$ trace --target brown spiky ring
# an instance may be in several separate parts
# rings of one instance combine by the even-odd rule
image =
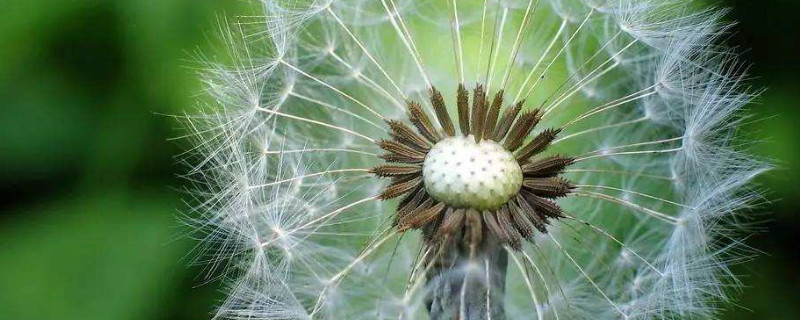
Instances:
[[[436,88],[430,88],[430,101],[441,129],[437,129],[429,116],[416,101],[407,102],[408,117],[416,130],[400,121],[389,121],[391,139],[378,142],[385,152],[381,157],[387,162],[370,170],[377,176],[391,179],[391,183],[379,197],[384,200],[403,196],[396,211],[395,224],[399,231],[414,229],[422,230],[425,240],[431,243],[441,243],[446,240],[457,241],[468,238],[470,242],[480,242],[484,236],[492,237],[501,244],[519,249],[524,239],[532,240],[535,230],[545,233],[550,220],[564,217],[563,211],[553,199],[568,195],[574,187],[571,182],[558,176],[566,167],[574,162],[574,158],[559,155],[541,156],[562,129],[550,128],[533,135],[532,131],[541,120],[541,114],[538,109],[521,113],[524,101],[516,102],[507,107],[503,107],[504,94],[502,90],[496,93],[490,105],[482,85],[476,85],[472,95],[472,107],[469,106],[470,95],[465,86],[459,85],[457,95],[458,122],[461,135],[457,135],[442,95]],[[525,144],[527,136],[534,137]]]

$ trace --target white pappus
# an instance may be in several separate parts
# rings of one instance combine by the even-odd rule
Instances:
[[[735,131],[746,118],[743,108],[759,94],[746,85],[746,68],[721,41],[730,27],[721,21],[724,11],[704,8],[688,0],[255,0],[259,13],[222,24],[223,55],[205,56],[202,75],[210,102],[185,118],[192,147],[183,159],[192,169],[185,175],[193,190],[187,220],[199,233],[198,259],[230,286],[214,318],[223,319],[713,319],[738,284],[728,268],[752,253],[742,242],[752,221],[746,210],[762,200],[751,180],[770,168],[768,163],[749,154]]]

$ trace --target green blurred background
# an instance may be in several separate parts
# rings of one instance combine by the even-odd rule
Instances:
[[[207,319],[221,296],[219,283],[202,284],[204,274],[199,267],[190,267],[187,253],[195,243],[179,236],[186,231],[176,219],[178,211],[184,207],[175,188],[181,185],[174,156],[183,150],[178,143],[167,140],[180,134],[175,121],[159,114],[178,114],[192,106],[202,88],[193,70],[192,53],[212,46],[218,17],[245,12],[243,1],[177,0],[0,0],[0,188],[3,200],[0,204],[0,319]],[[727,0],[714,3],[733,8],[728,18],[740,22],[729,43],[745,50],[744,58],[753,64],[754,85],[769,89],[752,109],[761,120],[747,126],[744,133],[760,142],[754,147],[758,153],[775,158],[781,168],[760,179],[772,191],[768,198],[776,200],[758,211],[770,212],[765,231],[750,238],[747,242],[767,254],[735,268],[746,287],[736,306],[725,312],[724,319],[800,319],[800,255],[797,250],[800,228],[798,216],[800,193],[800,140],[797,128],[800,120],[800,44],[797,40],[799,3],[793,0]]]

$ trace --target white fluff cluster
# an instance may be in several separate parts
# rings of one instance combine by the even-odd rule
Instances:
[[[193,185],[193,211],[187,214],[202,236],[201,260],[230,282],[228,297],[218,308],[216,319],[427,319],[425,261],[432,254],[415,230],[399,234],[391,225],[396,202],[376,199],[385,183],[368,173],[370,168],[381,163],[377,141],[388,136],[386,119],[404,120],[405,101],[419,101],[429,112],[428,89],[435,85],[453,107],[457,84],[484,84],[490,94],[504,88],[508,101],[526,99],[525,108],[543,110],[543,127],[560,127],[564,129],[549,151],[577,157],[564,176],[578,184],[572,196],[558,200],[569,217],[558,220],[519,251],[510,250],[504,302],[510,319],[710,319],[737,284],[727,267],[749,253],[741,242],[750,221],[743,210],[761,199],[749,183],[769,166],[747,154],[735,136],[743,117],[742,110],[757,94],[744,83],[746,70],[731,51],[718,43],[728,27],[720,22],[722,12],[680,0],[260,0],[261,13],[224,26],[225,54],[210,57],[203,78],[213,102],[187,118],[193,149],[186,161],[193,167],[186,177]],[[463,272],[482,272],[482,262],[460,268]]]

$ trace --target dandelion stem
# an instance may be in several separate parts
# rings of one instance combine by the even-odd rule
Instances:
[[[439,258],[440,262],[435,265],[428,277],[427,285],[429,289],[427,303],[430,320],[483,319],[502,320],[506,319],[504,305],[505,285],[508,261],[508,254],[502,246],[490,239],[484,239],[481,243],[474,245],[465,245],[454,242],[448,243],[457,247],[442,251]]]

